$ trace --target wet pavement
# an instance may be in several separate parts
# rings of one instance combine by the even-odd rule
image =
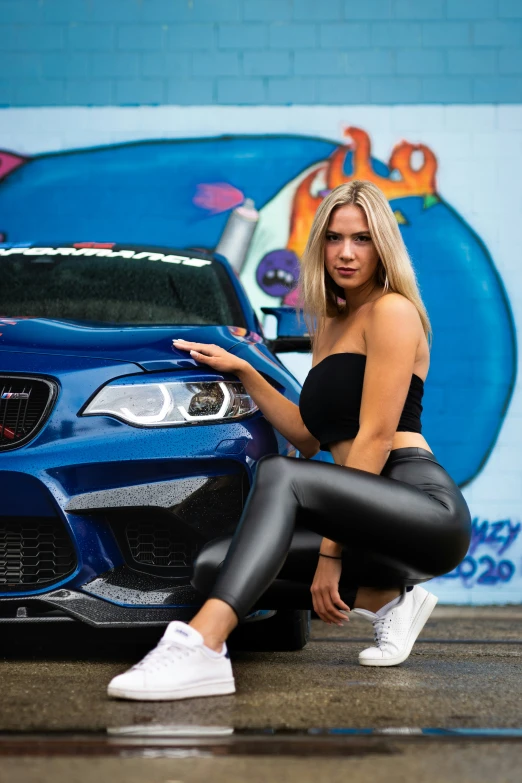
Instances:
[[[184,757],[174,752],[164,756],[109,758],[36,758],[2,759],[0,783],[69,783],[71,779],[78,783],[120,783],[202,783],[268,783],[350,783],[453,783],[519,783],[522,754],[522,746],[506,746],[500,743],[486,743],[478,747],[470,742],[450,748],[436,744],[431,747],[398,744],[394,755],[363,754],[349,758],[249,757]]]
[[[115,781],[195,781],[211,776],[213,781],[258,780],[336,780],[357,773],[357,780],[407,780],[445,781],[520,780],[522,737],[517,731],[488,737],[443,737],[427,732],[419,736],[419,729],[519,729],[522,725],[522,608],[437,607],[409,659],[399,667],[378,669],[358,666],[356,653],[370,642],[370,626],[355,615],[345,629],[333,628],[314,620],[312,640],[301,652],[271,653],[234,652],[233,659],[238,692],[232,696],[166,703],[138,703],[107,700],[104,690],[109,679],[142,655],[161,632],[96,632],[76,625],[25,627],[2,626],[0,726],[0,781],[58,781],[72,774],[81,782],[112,776]],[[175,737],[121,744],[126,727],[144,726],[147,731],[159,724],[169,727],[190,726],[196,738],[200,726],[235,730],[228,738],[183,740]],[[338,730],[375,730],[352,734]]]

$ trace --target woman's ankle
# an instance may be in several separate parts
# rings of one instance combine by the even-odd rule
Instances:
[[[381,590],[373,588],[359,587],[355,599],[354,608],[359,608],[376,613],[387,604],[400,596],[402,592],[400,588],[393,588]]]
[[[205,645],[216,652],[221,652],[226,641],[231,632],[236,626],[238,621],[235,613],[229,605],[222,601],[217,599],[210,599],[202,607],[189,624],[202,635]]]
[[[204,645],[216,652],[221,652],[227,637],[222,631],[214,631],[209,628],[207,623],[203,622],[198,622],[197,618],[195,618],[188,624],[200,633],[203,638]]]

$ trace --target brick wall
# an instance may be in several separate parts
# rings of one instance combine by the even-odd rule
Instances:
[[[0,106],[184,104],[323,104],[516,103],[522,101],[522,0],[0,0]]]

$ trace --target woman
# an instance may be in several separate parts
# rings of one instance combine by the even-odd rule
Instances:
[[[396,665],[404,661],[438,600],[418,583],[452,570],[466,554],[470,536],[470,513],[458,488],[436,460],[421,433],[420,417],[423,388],[429,365],[429,320],[417,288],[414,272],[393,213],[383,193],[369,181],[352,181],[333,190],[318,207],[302,262],[300,286],[313,346],[313,365],[303,387],[299,407],[286,399],[246,362],[215,346],[177,340],[175,345],[216,370],[236,374],[270,423],[309,459],[321,448],[330,450],[336,464],[271,456],[261,460],[239,525],[222,566],[219,547],[209,543],[196,562],[193,584],[211,595],[189,625],[172,621],[159,643],[137,666],[111,680],[109,694],[120,698],[157,700],[232,693],[236,690],[226,646],[227,637],[276,577],[297,572],[301,581],[309,580],[314,609],[324,622],[342,625],[351,609],[373,622],[376,645],[359,653],[360,664],[378,666]],[[291,545],[296,524],[323,537],[311,536],[309,551]]]

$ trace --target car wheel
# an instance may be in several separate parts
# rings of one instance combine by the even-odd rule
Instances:
[[[310,610],[279,610],[265,619],[261,617],[256,622],[240,624],[230,637],[230,645],[232,649],[256,651],[291,651],[303,649],[309,640],[310,632]]]

